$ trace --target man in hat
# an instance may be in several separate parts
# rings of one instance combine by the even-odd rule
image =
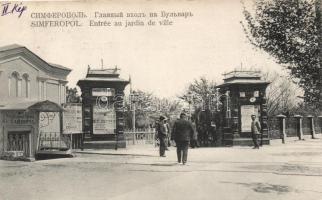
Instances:
[[[193,137],[194,131],[191,122],[190,122],[186,119],[186,115],[185,113],[181,113],[180,115],[180,119],[179,119],[174,123],[172,132],[171,137],[171,139],[175,141],[177,149],[177,153],[178,163],[183,163],[181,164],[185,165],[187,161],[189,142]]]
[[[165,151],[167,147],[166,144],[167,131],[166,129],[165,122],[166,118],[164,116],[160,116],[158,126],[157,128],[159,141],[160,142],[159,149],[159,153],[160,157],[165,157]]]
[[[256,115],[251,115],[252,122],[251,123],[251,130],[254,146],[253,148],[255,149],[259,149],[258,141],[258,137],[261,133],[261,128],[260,124],[256,119]]]

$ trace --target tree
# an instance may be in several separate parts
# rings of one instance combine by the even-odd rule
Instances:
[[[304,91],[304,101],[308,103],[315,104],[319,99],[319,91],[318,84],[319,75],[318,70],[320,66],[319,61],[319,38],[318,33],[319,19],[315,7],[318,0],[273,0],[269,1],[265,0],[256,0],[254,4],[254,14],[247,10],[245,4],[243,12],[246,20],[242,24],[247,37],[253,45],[265,51],[275,58],[278,63],[281,64],[289,70],[292,80],[296,82]]]
[[[76,87],[72,88],[69,88],[67,85],[66,90],[66,102],[69,103],[79,103],[81,102],[81,98],[78,94],[77,88]]]
[[[278,115],[279,114],[289,115],[294,113],[297,109],[299,103],[302,103],[302,99],[298,97],[303,93],[299,87],[295,84],[287,77],[274,72],[269,71],[262,74],[263,79],[270,82],[270,83],[266,90],[267,106],[268,115],[269,117]]]
[[[211,107],[211,106],[214,107],[215,102],[216,104],[217,97],[216,88],[215,90],[216,83],[203,77],[198,78],[200,79],[195,79],[193,83],[190,83],[187,89],[184,93],[184,94],[179,97],[188,103],[192,105],[193,105],[194,109],[200,108],[207,109]]]
[[[155,121],[159,119],[160,115],[166,116],[168,118],[172,119],[177,117],[182,109],[182,106],[180,102],[175,100],[171,100],[164,98],[160,98],[155,96],[151,93],[139,90],[135,90],[137,91],[132,91],[132,95],[135,94],[135,100],[131,99],[129,95],[125,100],[125,106],[126,110],[124,118],[125,118],[126,124],[128,128],[132,127],[132,123],[133,109],[134,108],[133,104],[135,104],[135,110],[136,128],[146,128],[150,125],[155,123]]]

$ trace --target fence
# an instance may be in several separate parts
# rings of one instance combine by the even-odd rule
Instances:
[[[62,134],[58,132],[41,132],[39,133],[38,142],[38,150],[58,150],[77,149],[81,149],[83,145],[83,135],[82,133],[74,134]]]
[[[128,145],[145,144],[155,144],[155,129],[149,128],[151,129],[141,129],[129,130],[125,130],[124,133],[127,146]]]
[[[288,137],[297,137],[302,140],[304,136],[310,136],[315,139],[317,133],[318,134],[322,134],[322,117],[318,117],[308,116],[305,117],[298,115],[291,117],[287,117],[283,115],[279,115],[275,117],[273,117],[268,119],[268,128],[269,138],[272,139],[283,139],[283,143],[284,141]]]

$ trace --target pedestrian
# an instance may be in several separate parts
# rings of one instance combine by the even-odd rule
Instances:
[[[252,122],[251,123],[251,129],[252,137],[254,145],[253,149],[259,149],[258,138],[261,133],[261,128],[260,124],[256,119],[256,115],[251,115]]]
[[[177,149],[177,155],[178,163],[182,163],[184,165],[186,164],[187,160],[189,144],[190,141],[193,137],[194,131],[191,123],[187,120],[186,121],[186,116],[185,112],[180,114],[180,119],[179,119],[174,123],[172,132],[171,137],[171,139],[175,141]]]
[[[160,157],[166,157],[165,155],[165,151],[167,147],[166,146],[166,139],[167,135],[166,130],[165,121],[164,123],[165,118],[164,116],[160,116],[157,130],[158,132],[158,136],[160,144],[159,147],[159,153]]]
[[[166,138],[165,140],[166,144],[166,148],[165,150],[169,151],[168,147],[172,146],[171,145],[170,140],[170,126],[167,119],[165,117],[164,122],[164,126],[166,134]]]

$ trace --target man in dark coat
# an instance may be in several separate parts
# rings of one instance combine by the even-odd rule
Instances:
[[[167,137],[165,121],[165,117],[161,116],[160,116],[158,125],[157,126],[159,127],[157,127],[159,142],[160,142],[160,146],[159,151],[160,157],[165,157],[165,151],[167,147],[166,144],[166,137]]]
[[[180,119],[179,119],[174,123],[172,132],[171,137],[171,139],[175,141],[177,149],[177,153],[178,163],[181,163],[186,164],[187,160],[188,150],[190,141],[193,137],[194,132],[192,124],[187,119],[186,121],[186,117],[185,113],[181,113],[180,115]]]

